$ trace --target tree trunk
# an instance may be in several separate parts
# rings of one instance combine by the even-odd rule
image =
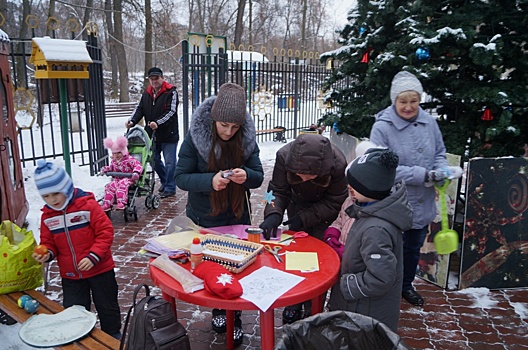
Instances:
[[[55,0],[50,0],[49,3],[48,14],[48,18],[55,17],[55,4],[56,4]],[[48,26],[46,26],[46,36],[52,37],[52,31],[50,27]]]
[[[148,77],[146,77],[149,67],[150,69],[153,65],[152,53],[153,49],[153,28],[152,17],[151,4],[151,0],[145,0],[145,21],[146,25],[145,32],[145,68],[144,66],[145,76],[143,85],[143,89],[146,89],[149,83],[148,81]]]
[[[27,16],[31,13],[31,5],[29,0],[22,0],[22,17],[20,22],[21,26],[20,27],[19,38],[30,38],[29,29],[26,20]],[[16,56],[15,58],[16,62],[15,66],[17,71],[17,76],[16,87],[19,88],[20,87],[27,88],[27,86],[25,66],[27,62],[24,61],[24,56]],[[22,53],[25,51],[25,47],[24,43],[20,41],[21,42],[16,43],[17,48],[16,52]]]
[[[89,22],[93,12],[93,0],[86,0],[86,5],[84,14],[83,19],[83,23],[80,24],[83,26],[84,26]],[[88,36],[87,31],[83,31],[83,38],[84,40],[88,40]],[[55,0],[50,0],[53,1]]]
[[[305,50],[306,50],[306,28],[307,8],[307,0],[302,0],[302,7],[303,5],[302,11],[302,15],[301,34],[301,52]]]
[[[111,98],[115,100],[118,96],[118,68],[116,56],[116,52],[114,34],[112,14],[112,8],[113,8],[111,0],[105,0],[105,17],[107,28],[108,36],[107,45],[109,54],[111,69],[111,87],[110,85],[111,93]]]
[[[238,6],[236,24],[235,29],[234,40],[234,44],[237,49],[241,43],[243,32],[244,27],[243,26],[243,17],[245,8],[246,0],[238,0]],[[250,19],[250,24],[251,22],[251,17]]]
[[[119,97],[120,102],[129,102],[129,81],[127,63],[126,54],[123,42],[122,0],[114,0],[114,11],[113,15],[114,23],[114,30],[115,44],[118,64],[119,74]]]

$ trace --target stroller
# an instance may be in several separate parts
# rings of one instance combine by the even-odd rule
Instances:
[[[147,209],[157,209],[160,204],[160,197],[154,193],[155,179],[155,174],[152,153],[152,142],[146,131],[140,126],[136,125],[128,130],[125,136],[128,142],[128,150],[129,154],[140,162],[143,168],[143,171],[138,180],[128,188],[128,200],[127,205],[124,211],[124,218],[125,222],[129,222],[129,217],[133,217],[136,222],[138,220],[136,203],[136,199],[142,196],[146,196],[144,202]],[[104,175],[128,177],[132,174],[108,172]],[[110,215],[109,211],[106,215]]]

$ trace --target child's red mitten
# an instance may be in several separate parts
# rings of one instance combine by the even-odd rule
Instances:
[[[220,264],[209,261],[204,261],[197,266],[194,270],[194,275],[204,280],[204,285],[206,290],[225,299],[232,299],[241,296],[243,292],[242,286],[234,275],[222,266]]]

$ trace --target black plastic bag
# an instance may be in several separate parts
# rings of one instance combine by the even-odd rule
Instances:
[[[275,350],[292,350],[296,349],[311,350],[351,350],[355,349],[360,350],[394,350],[399,350],[408,349],[403,343],[399,336],[382,323],[370,317],[351,312],[341,311],[332,311],[318,314],[296,322],[290,325],[284,325],[282,338],[276,343]]]

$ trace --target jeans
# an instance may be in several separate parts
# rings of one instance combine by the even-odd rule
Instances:
[[[159,176],[161,185],[166,193],[176,193],[175,177],[177,154],[177,143],[162,143],[156,142],[154,148],[155,148],[153,156],[154,158],[154,169]],[[161,152],[163,154],[164,163],[161,158],[161,157]]]
[[[414,290],[412,283],[414,279],[420,256],[420,250],[424,243],[428,230],[428,225],[420,229],[411,229],[403,233],[403,256],[404,264],[402,291]]]
[[[63,298],[63,303],[64,309],[73,305],[80,305],[85,307],[89,312],[91,309],[91,302],[92,298],[99,317],[101,329],[106,333],[113,336],[119,333],[121,326],[121,319],[120,310],[118,302],[118,286],[115,277],[114,269],[86,279],[75,280],[62,278]]]

